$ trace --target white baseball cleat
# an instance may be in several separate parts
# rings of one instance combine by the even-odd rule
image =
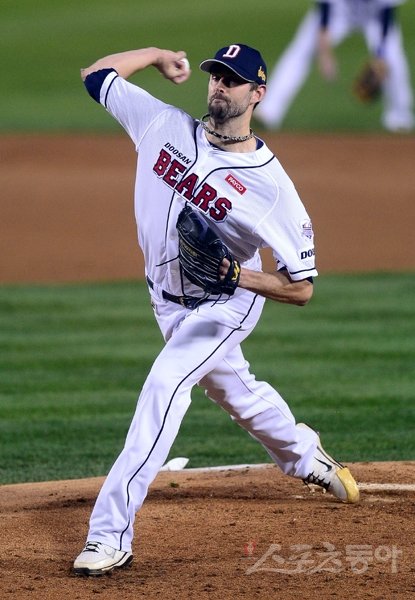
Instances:
[[[133,557],[131,552],[120,551],[100,542],[87,541],[85,547],[74,562],[73,570],[76,575],[95,576],[104,575],[110,573],[113,569],[118,568],[125,567],[131,564]]]
[[[360,496],[358,486],[348,468],[335,460],[325,452],[321,445],[320,439],[318,439],[318,443],[315,454],[313,458],[312,469],[308,476],[303,480],[306,485],[310,484],[322,487],[327,491],[331,493],[337,498],[346,503],[357,503]],[[311,429],[310,427],[302,423],[297,426]]]

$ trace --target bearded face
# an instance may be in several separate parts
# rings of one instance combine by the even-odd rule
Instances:
[[[218,123],[223,123],[230,119],[237,117],[245,113],[251,103],[252,89],[252,84],[233,76],[217,74],[211,74],[209,85],[208,98],[208,110],[209,114],[214,121]]]

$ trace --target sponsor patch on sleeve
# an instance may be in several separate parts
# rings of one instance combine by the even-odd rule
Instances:
[[[309,240],[313,239],[314,235],[312,224],[311,220],[308,219],[306,220],[301,221],[300,226],[301,224],[301,232],[302,236]]]

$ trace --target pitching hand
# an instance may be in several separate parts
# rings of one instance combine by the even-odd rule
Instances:
[[[187,61],[183,61],[186,57],[186,53],[183,51],[175,52],[167,50],[163,50],[155,65],[165,78],[176,84],[182,83],[188,79],[192,71],[188,67]]]

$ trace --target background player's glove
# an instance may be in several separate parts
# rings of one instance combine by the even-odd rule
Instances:
[[[382,92],[383,83],[387,74],[387,66],[383,60],[376,58],[372,58],[363,66],[353,82],[353,92],[359,101],[366,103],[374,101],[379,98]]]
[[[179,240],[179,259],[182,270],[188,279],[209,294],[225,294],[232,295],[238,285],[240,273],[240,264],[232,255],[227,247],[209,226],[203,216],[186,204],[178,216],[177,225]],[[231,263],[224,278],[220,280],[220,268],[224,257]]]

